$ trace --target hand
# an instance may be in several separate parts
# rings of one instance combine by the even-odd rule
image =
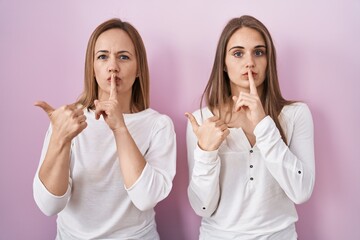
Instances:
[[[97,100],[94,101],[95,107],[95,116],[97,120],[99,119],[101,115],[102,115],[105,121],[113,131],[115,131],[125,126],[125,124],[122,112],[117,99],[117,90],[116,85],[115,74],[112,74],[111,78],[110,95],[109,99],[105,101],[101,101]]]
[[[208,151],[212,151],[217,150],[226,137],[228,136],[230,132],[226,124],[220,119],[216,116],[211,117],[204,121],[204,123],[200,126],[193,115],[190,113],[185,113],[185,115],[189,120],[192,126],[194,132],[197,137],[199,147],[203,150]]]
[[[259,97],[252,73],[251,69],[249,69],[248,72],[249,81],[250,93],[242,92],[240,92],[239,96],[233,96],[233,100],[235,103],[233,110],[234,112],[238,112],[242,109],[244,110],[248,119],[256,126],[266,115]]]
[[[53,135],[58,137],[66,142],[69,142],[87,127],[86,118],[82,109],[78,109],[75,104],[67,105],[61,107],[55,110],[54,108],[47,103],[43,101],[37,101],[34,105],[39,107],[43,109],[47,113],[51,123],[53,130]]]

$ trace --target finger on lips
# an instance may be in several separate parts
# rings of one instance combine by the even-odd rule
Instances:
[[[248,71],[249,81],[250,94],[256,94],[257,96],[257,90],[254,79],[252,73],[253,72],[249,69]]]
[[[116,99],[117,97],[116,81],[116,75],[114,74],[112,74],[111,79],[110,94],[109,100],[110,99]]]

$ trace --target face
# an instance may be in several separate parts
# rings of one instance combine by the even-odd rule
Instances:
[[[124,98],[131,98],[131,93],[133,84],[137,75],[137,62],[134,45],[128,34],[123,29],[111,29],[101,33],[95,44],[94,70],[96,80],[99,87],[99,100],[109,99],[111,80],[111,76],[114,72],[116,76],[116,81],[118,96]]]
[[[241,91],[249,91],[248,70],[250,69],[254,78],[255,83],[259,91],[263,84],[266,74],[267,61],[266,54],[266,47],[264,39],[259,32],[253,29],[245,27],[242,27],[235,32],[230,38],[227,45],[226,50],[225,62],[227,74],[228,74],[233,95],[237,94]]]

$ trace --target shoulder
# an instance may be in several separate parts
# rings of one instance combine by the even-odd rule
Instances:
[[[294,124],[297,122],[312,122],[312,115],[309,107],[306,103],[302,102],[296,102],[289,105],[284,106],[280,114],[280,119],[286,123]]]
[[[164,128],[169,128],[174,129],[174,125],[172,120],[168,115],[160,113],[157,111],[151,108],[149,108],[147,109],[143,111],[142,110],[143,114],[141,121],[144,121],[145,125],[147,123],[151,124],[154,129],[157,130]]]
[[[303,102],[296,102],[289,105],[284,106],[281,112],[281,114],[285,115],[290,117],[291,116],[295,117],[296,116],[304,114],[310,114],[310,110],[307,104]]]

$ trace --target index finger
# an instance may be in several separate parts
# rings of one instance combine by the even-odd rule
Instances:
[[[109,100],[113,99],[117,99],[117,92],[116,83],[115,74],[112,74],[111,77],[110,95]]]
[[[248,70],[249,84],[250,90],[250,94],[258,95],[257,88],[255,84],[255,83],[252,73],[251,69]]]

